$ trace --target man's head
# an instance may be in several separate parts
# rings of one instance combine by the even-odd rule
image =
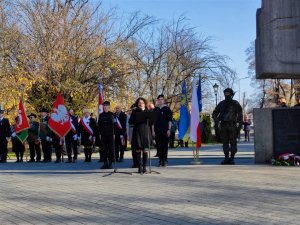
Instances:
[[[90,115],[90,110],[86,109],[84,109],[83,112],[85,118],[88,118]]]
[[[72,109],[70,109],[69,112],[70,115],[74,116],[74,110]]]
[[[279,103],[279,104],[283,105],[286,104],[286,100],[285,97],[280,97],[278,101]]]
[[[224,95],[226,100],[231,99],[232,99],[235,93],[234,92],[231,88],[226,88],[224,91]]]
[[[104,112],[108,112],[110,109],[110,102],[109,101],[105,101],[103,104],[103,110]]]
[[[161,106],[165,104],[165,99],[163,94],[159,95],[158,95],[157,99],[157,103],[160,107]]]
[[[117,105],[115,109],[117,114],[121,113],[122,111],[122,107],[119,105]]]
[[[36,114],[31,113],[31,114],[27,116],[31,122],[35,121],[36,117],[37,117]]]
[[[4,110],[0,110],[0,117],[1,119],[4,115]]]
[[[45,108],[43,108],[40,110],[41,116],[42,118],[46,117],[48,112],[49,111]]]

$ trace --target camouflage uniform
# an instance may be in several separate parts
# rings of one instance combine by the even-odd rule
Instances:
[[[221,164],[234,164],[234,157],[237,151],[237,137],[240,130],[242,126],[243,119],[242,112],[242,108],[238,102],[232,99],[234,92],[230,88],[231,95],[226,99],[220,102],[217,106],[213,112],[213,118],[216,124],[220,123],[220,134],[223,146],[223,150],[225,155],[225,160]],[[229,90],[225,89],[224,93]],[[228,156],[230,151],[230,157]]]

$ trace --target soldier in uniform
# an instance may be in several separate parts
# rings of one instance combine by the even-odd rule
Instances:
[[[122,111],[121,106],[116,106],[115,119],[117,120],[116,124],[115,137],[115,152],[116,160],[120,162],[122,162],[124,158],[124,152],[126,149],[126,125],[127,117],[125,113],[123,112]]]
[[[43,154],[44,158],[43,162],[47,163],[52,161],[52,132],[49,127],[48,124],[49,117],[48,116],[48,110],[44,108],[40,110],[41,116],[40,124],[39,129],[39,137],[41,141]]]
[[[169,139],[171,133],[172,119],[172,113],[170,109],[165,103],[164,95],[158,95],[157,100],[158,106],[152,111],[159,112],[158,122],[157,120],[153,127],[152,125],[152,131],[153,135],[155,138],[157,150],[157,154],[159,158],[159,166],[166,166],[167,164],[168,149]]]
[[[83,145],[84,146],[85,160],[84,162],[91,162],[92,151],[92,147],[95,142],[95,138],[98,133],[97,126],[95,119],[90,116],[90,114],[89,110],[86,109],[82,112],[84,112],[84,116],[81,118],[78,129],[79,129],[79,138],[81,141],[81,145]]]
[[[71,122],[71,129],[67,134],[65,137],[67,153],[68,155],[68,161],[67,159],[66,163],[71,163],[71,162],[75,163],[77,159],[78,152],[77,152],[78,134],[78,121],[77,117],[75,117],[73,109],[69,109],[69,114]],[[73,160],[72,157],[72,150],[73,152]]]
[[[30,127],[28,130],[28,136],[27,141],[29,145],[30,153],[30,160],[28,161],[29,163],[34,162],[40,162],[41,158],[41,156],[40,141],[38,140],[39,130],[39,123],[35,121],[36,117],[37,117],[36,114],[31,113],[31,114],[27,116],[29,119],[29,123]],[[36,158],[35,160],[35,156],[36,154]]]
[[[225,99],[218,104],[213,112],[213,117],[215,124],[221,123],[220,126],[220,134],[223,146],[223,150],[225,155],[225,159],[223,160],[221,164],[234,164],[234,157],[237,151],[237,136],[240,131],[242,127],[243,119],[242,108],[237,100],[233,100],[234,93],[231,88],[226,88],[224,91]]]
[[[0,163],[6,163],[7,161],[7,154],[8,150],[7,149],[7,145],[11,135],[11,130],[9,120],[6,118],[4,118],[4,110],[1,109],[0,112]]]
[[[114,123],[114,114],[110,111],[110,102],[106,101],[103,104],[103,111],[99,116],[98,123],[100,142],[101,140],[101,151],[102,149],[104,163],[101,169],[111,169],[112,167],[112,163],[114,159],[115,155],[114,154],[113,144],[114,140],[114,128],[115,130]]]
[[[11,131],[12,135],[11,134],[12,146],[12,152],[15,152],[17,160],[16,163],[21,162],[23,162],[23,156],[25,151],[25,147],[23,143],[20,141],[15,132],[15,127],[17,126],[18,118],[17,116],[15,119],[15,124],[11,127]]]

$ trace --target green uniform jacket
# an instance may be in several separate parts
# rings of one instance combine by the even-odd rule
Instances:
[[[39,123],[35,121],[31,122],[30,123],[30,128],[28,130],[28,136],[27,141],[30,143],[34,143],[37,139],[38,141],[39,135]]]
[[[47,135],[49,137],[51,137],[52,132],[51,131],[48,125],[48,122],[49,118],[47,115],[45,118],[41,118],[39,129],[39,137],[41,140],[46,139]]]

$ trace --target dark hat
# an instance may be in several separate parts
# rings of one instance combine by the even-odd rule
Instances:
[[[29,117],[27,118],[33,117],[37,118],[37,115],[33,113],[32,113],[26,117]]]
[[[103,105],[105,105],[110,106],[110,102],[108,101],[104,101]]]
[[[159,95],[158,95],[157,99],[162,98],[164,98],[164,96],[165,95],[161,94]]]
[[[223,91],[225,95],[226,91],[228,94],[229,92],[231,96],[234,96],[235,93],[234,92],[231,88],[227,88]]]
[[[2,115],[4,112],[4,110],[1,109],[0,112]]]
[[[49,112],[46,108],[42,108],[39,112],[44,112],[48,113]]]

